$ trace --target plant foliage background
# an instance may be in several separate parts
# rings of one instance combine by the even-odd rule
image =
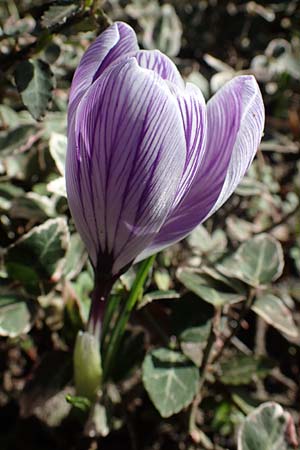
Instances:
[[[300,126],[300,1],[265,2],[214,0],[160,2],[156,0],[66,1],[55,2],[3,0],[0,5],[0,305],[0,450],[37,449],[49,450],[74,449],[191,450],[195,449],[282,450],[297,448],[297,425],[299,421],[300,340],[299,336],[300,266],[300,167],[299,150]],[[174,59],[184,77],[199,86],[207,99],[225,82],[238,73],[254,73],[260,84],[266,107],[265,134],[254,164],[230,201],[204,225],[195,230],[188,239],[160,254],[148,279],[137,309],[132,316],[101,401],[88,414],[84,399],[75,398],[72,383],[72,351],[78,330],[83,329],[87,318],[93,281],[85,250],[69,216],[64,183],[64,163],[66,148],[66,111],[70,84],[74,70],[87,46],[113,20],[124,20],[133,26],[144,49],[158,48]],[[115,287],[113,299],[116,309],[132,286],[136,268],[132,268]],[[106,331],[109,339],[110,323],[105,323]],[[257,441],[253,430],[259,430]]]

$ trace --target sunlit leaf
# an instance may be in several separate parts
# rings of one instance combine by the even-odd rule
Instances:
[[[70,3],[72,4],[60,5],[51,5],[49,9],[44,13],[42,20],[42,27],[50,28],[59,24],[65,23],[69,17],[73,16],[79,9],[79,3]]]
[[[189,269],[182,268],[177,271],[177,277],[185,287],[207,302],[210,303],[216,307],[219,307],[228,304],[236,303],[245,299],[245,297],[241,295],[234,293],[223,292],[209,286],[205,277],[198,273]]]
[[[242,244],[234,254],[217,265],[217,269],[226,276],[230,276],[237,278],[254,287],[266,284],[277,279],[282,273],[284,265],[283,253],[282,248],[279,242],[271,236],[267,234],[260,234]]]
[[[169,273],[166,269],[161,268],[156,270],[155,270],[153,275],[154,279],[155,282],[159,290],[164,291],[168,291],[172,282],[171,277]]]
[[[280,298],[270,293],[262,293],[256,297],[255,301],[252,307],[253,311],[260,316],[268,323],[280,331],[291,337],[297,337],[299,333],[297,328],[294,322],[292,313],[291,311]]]
[[[139,309],[152,302],[152,301],[163,300],[179,298],[180,294],[173,290],[164,291],[158,290],[157,291],[153,291],[148,293],[144,295],[142,300],[140,301],[138,305],[138,309]]]
[[[227,244],[227,240],[226,235],[222,229],[218,229],[214,232],[211,235],[202,224],[194,229],[187,239],[189,244],[195,253],[207,256],[210,261],[214,261],[221,257],[224,252],[226,248]]]
[[[297,441],[294,422],[291,415],[278,404],[274,402],[265,402],[248,415],[241,427],[238,436],[238,450],[293,450],[297,445]]]
[[[70,238],[70,243],[67,251],[66,256],[63,272],[67,279],[71,280],[80,273],[87,259],[87,254],[82,240],[78,233],[73,233]]]
[[[49,148],[51,155],[54,160],[58,170],[62,176],[65,174],[65,164],[67,148],[67,137],[64,135],[54,132],[53,132],[50,137],[49,144]]]
[[[26,333],[30,330],[32,323],[32,314],[34,310],[33,303],[17,294],[0,294],[0,335],[3,336],[15,337],[21,334]]]
[[[66,186],[65,177],[59,177],[51,181],[47,184],[47,189],[49,192],[58,196],[66,198],[67,197]]]

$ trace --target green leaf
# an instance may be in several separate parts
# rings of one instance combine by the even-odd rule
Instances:
[[[230,436],[233,432],[233,427],[234,417],[237,411],[235,406],[230,403],[231,402],[226,401],[222,401],[221,403],[215,405],[214,410],[214,414],[213,419],[211,424],[213,431],[217,432],[223,436]]]
[[[171,283],[171,277],[169,273],[166,269],[162,268],[158,268],[160,269],[155,270],[153,276],[155,282],[159,290],[164,291],[168,291]]]
[[[88,320],[89,313],[91,304],[91,300],[90,295],[94,285],[94,281],[91,275],[86,271],[82,271],[77,278],[76,281],[72,282],[72,286],[74,290],[77,297],[80,316],[83,322],[86,323]]]
[[[16,294],[11,294],[0,294],[0,335],[3,336],[15,337],[27,332],[31,329],[32,320],[33,304],[26,299]]]
[[[235,193],[241,196],[248,196],[261,195],[262,193],[267,191],[267,188],[264,183],[261,182],[255,179],[248,176],[245,176],[240,183],[235,191]]]
[[[197,70],[193,70],[186,78],[186,82],[191,83],[195,85],[200,89],[204,96],[206,100],[208,100],[210,96],[210,89],[208,80],[198,71]]]
[[[153,291],[144,295],[142,300],[138,303],[138,305],[137,309],[141,309],[142,308],[153,301],[161,300],[172,299],[180,298],[180,294],[173,290],[169,290],[165,291],[157,290],[158,291]]]
[[[255,287],[269,283],[277,279],[282,273],[284,265],[284,261],[282,248],[279,242],[274,238],[267,234],[261,234],[242,244],[234,254],[217,265],[217,269],[226,276],[230,276],[239,279],[252,286]]]
[[[44,224],[33,228],[34,229],[24,235],[14,244],[8,248],[5,257],[8,275],[12,278],[21,282],[29,289],[38,287],[40,282],[44,280],[49,282],[56,269],[59,261],[64,255],[69,241],[69,233],[65,219],[61,218],[47,220]]]
[[[66,198],[67,197],[66,188],[65,177],[59,177],[51,181],[47,184],[47,191],[58,196]]]
[[[1,106],[0,104],[0,120],[1,128],[3,129],[16,127],[19,123],[19,116],[17,112],[12,108],[6,105],[2,104]]]
[[[291,337],[298,337],[298,330],[294,322],[293,318],[292,313],[282,300],[278,297],[270,293],[262,293],[256,297],[254,304],[252,306],[252,310],[261,317],[269,324],[280,331]]]
[[[24,104],[35,119],[39,120],[43,117],[45,113],[52,94],[52,90],[54,86],[54,79],[49,64],[39,59],[35,60],[24,61],[18,64],[15,71],[15,80],[17,88],[22,98]]]
[[[185,287],[194,293],[205,301],[217,307],[222,306],[226,304],[230,304],[239,302],[245,299],[245,297],[241,295],[234,293],[222,292],[207,285],[207,279],[200,274],[192,270],[183,268],[178,270],[176,273],[177,277]]]
[[[36,132],[36,128],[31,125],[22,125],[13,129],[12,129],[7,132],[0,135],[0,147],[1,157],[7,156],[19,149],[28,142],[28,141]]]
[[[164,4],[160,9],[161,13],[161,17],[155,25],[153,39],[154,37],[155,46],[162,50],[165,53],[170,56],[176,56],[180,50],[181,42],[182,30],[182,26],[179,17],[177,16],[175,8],[170,4]]]
[[[64,23],[79,10],[79,5],[74,3],[70,4],[64,5],[52,5],[44,14],[41,22],[43,27],[48,28],[54,27],[60,24]]]
[[[231,291],[235,291],[240,294],[244,296],[247,294],[247,289],[244,284],[244,283],[237,279],[236,278],[226,277],[219,272],[215,268],[207,266],[203,266],[201,269],[201,274],[207,278],[208,276],[209,281],[209,285],[216,288],[216,287],[224,289],[230,288]]]
[[[237,387],[231,387],[230,391],[231,393],[232,399],[235,405],[237,405],[240,410],[245,414],[247,415],[251,413],[258,405],[259,407],[259,400],[255,398],[255,393],[253,393],[249,390],[248,386],[239,386]]]
[[[199,371],[195,365],[181,353],[163,348],[159,348],[149,353],[146,357],[143,364],[143,383],[153,403],[160,413],[162,417],[169,417],[174,414],[177,413],[190,404],[197,392],[199,380]]]
[[[11,207],[10,214],[12,218],[20,218],[29,220],[33,222],[36,221],[41,221],[45,220],[50,217],[54,217],[56,215],[54,201],[47,196],[43,196],[34,192],[29,192],[24,195],[17,197],[12,203]]]
[[[79,234],[75,233],[70,236],[70,243],[67,251],[66,256],[63,273],[65,277],[69,280],[71,280],[77,276],[81,271],[87,259],[87,255],[86,251],[85,246]]]
[[[53,132],[55,132],[59,134],[65,134],[67,131],[67,116],[66,112],[56,111],[54,112],[48,112],[43,122],[42,127],[43,134],[45,139],[49,140]]]
[[[195,253],[207,256],[210,261],[215,261],[221,257],[226,249],[227,244],[227,240],[226,235],[222,229],[218,229],[214,232],[211,235],[203,225],[199,225],[189,236],[187,239],[189,244]]]
[[[257,357],[245,355],[239,355],[234,357],[227,360],[221,364],[221,372],[220,379],[222,383],[230,385],[241,385],[250,383],[254,377],[260,378],[264,378],[270,371],[274,366],[272,362],[268,359],[263,357]]]
[[[50,153],[53,159],[60,174],[64,176],[65,170],[65,166],[67,147],[67,137],[64,135],[54,132],[50,135],[49,146]]]
[[[24,195],[24,190],[21,188],[11,183],[7,182],[1,182],[0,187],[0,209],[6,211],[7,211],[11,208],[12,202],[15,199],[23,195]]]
[[[241,427],[238,434],[238,450],[294,450],[297,445],[295,426],[291,415],[287,412],[278,404],[274,402],[265,402],[248,415]]]
[[[252,237],[254,230],[254,224],[243,219],[239,218],[235,216],[229,216],[226,221],[227,231],[228,234],[232,240],[237,240],[241,242],[249,239]]]

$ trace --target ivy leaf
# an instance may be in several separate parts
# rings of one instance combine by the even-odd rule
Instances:
[[[56,219],[51,219],[39,226],[35,227],[29,232],[24,235],[14,244],[9,247],[5,256],[7,271],[10,277],[21,282],[29,291],[34,290],[39,286],[41,281],[49,281],[56,270],[59,261],[65,254],[69,240],[69,234],[65,218],[58,218]]]
[[[67,137],[64,135],[54,132],[50,135],[49,146],[50,153],[55,163],[58,170],[61,175],[64,176],[65,170],[65,166],[67,147]]]
[[[298,444],[296,436],[295,426],[291,415],[287,412],[278,404],[274,402],[265,402],[248,415],[241,427],[238,436],[238,450],[293,450]]]
[[[189,246],[193,249],[194,253],[201,255],[205,255],[209,260],[213,262],[220,258],[224,253],[226,249],[227,245],[227,238],[224,230],[218,229],[211,234],[207,230],[203,225],[200,225],[194,229],[187,239]]]
[[[1,133],[0,140],[0,145],[1,157],[5,157],[10,155],[19,149],[28,142],[30,138],[36,133],[36,129],[33,125],[26,124],[14,128],[8,131],[3,135]]]
[[[22,297],[20,295],[8,293],[10,294],[0,294],[0,336],[8,336],[12,338],[28,332],[30,330],[32,322],[33,303]]]
[[[47,189],[49,192],[58,196],[66,198],[67,196],[66,190],[66,186],[65,177],[61,176],[51,181],[47,184]]]
[[[17,88],[21,96],[23,102],[31,114],[36,120],[40,120],[44,115],[48,106],[52,94],[52,90],[54,87],[54,78],[50,68],[49,64],[39,59],[34,60],[30,58],[30,60],[21,62],[17,65],[14,76]]]
[[[165,291],[159,290],[155,291],[153,291],[148,293],[144,295],[142,299],[138,304],[137,308],[140,309],[142,308],[153,301],[162,300],[172,299],[176,299],[180,298],[180,294],[173,290],[167,290]]]
[[[222,306],[226,304],[231,304],[239,302],[245,299],[245,296],[234,293],[223,292],[212,287],[208,285],[207,278],[196,272],[189,269],[182,268],[178,270],[176,274],[178,278],[185,287],[205,301],[217,307]]]
[[[199,371],[195,365],[180,352],[175,351],[164,348],[159,348],[147,354],[143,364],[143,383],[154,405],[158,410],[162,417],[169,417],[174,414],[177,413],[190,404],[197,392],[199,380]]]
[[[70,17],[74,15],[78,12],[80,8],[78,4],[72,3],[65,5],[51,5],[49,9],[44,13],[41,24],[44,28],[49,28],[65,23]]]
[[[276,296],[270,293],[264,293],[257,296],[253,305],[252,308],[253,311],[260,316],[269,324],[280,331],[291,337],[298,337],[298,330],[294,322],[292,314],[288,307],[284,304],[283,300]]]
[[[264,357],[257,357],[245,355],[239,355],[227,360],[221,364],[221,374],[220,379],[224,384],[229,385],[240,385],[247,384],[251,382],[254,376],[258,378],[264,378],[270,371],[274,366],[270,360]]]
[[[226,276],[231,276],[243,281],[251,286],[256,287],[266,284],[277,279],[282,273],[284,265],[283,251],[279,242],[274,238],[267,234],[260,234],[242,244],[234,254],[217,265],[217,269]]]
[[[74,278],[81,273],[83,267],[87,259],[87,255],[83,241],[78,233],[73,233],[70,238],[70,242],[66,256],[63,273],[66,279],[70,280]]]

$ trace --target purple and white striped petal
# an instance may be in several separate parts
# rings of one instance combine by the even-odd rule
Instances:
[[[262,96],[254,76],[240,76],[229,82],[220,93],[226,102],[226,99],[230,95],[228,91],[238,89],[238,84],[242,92],[241,117],[239,130],[233,150],[223,186],[216,202],[213,207],[209,212],[205,220],[221,207],[232,194],[242,179],[253,160],[261,140],[263,133],[265,118],[265,111]],[[222,118],[219,111],[218,104],[218,99],[213,97],[208,104],[208,133],[210,141],[215,134],[215,131],[222,128]],[[214,124],[218,124],[216,129]]]
[[[69,129],[69,144],[68,148],[66,174],[69,205],[76,225],[87,247],[90,257],[95,268],[101,266],[102,270],[116,274],[135,259],[150,243],[161,227],[172,207],[185,164],[185,139],[181,116],[177,103],[168,86],[156,73],[139,67],[135,58],[127,58],[109,68],[92,85],[80,103],[76,113],[76,124]],[[114,267],[108,267],[112,261]]]
[[[207,139],[205,154],[197,174],[189,191],[171,213],[151,245],[139,258],[139,260],[164,248],[169,245],[182,239],[195,227],[206,219],[218,209],[229,197],[237,186],[253,159],[261,139],[264,125],[264,108],[260,90],[253,76],[241,76],[235,78],[225,85],[207,104],[207,118],[208,122]]]
[[[183,173],[172,209],[175,209],[176,205],[180,203],[185,195],[188,193],[201,164],[205,152],[207,128],[207,117],[205,100],[202,93],[198,87],[188,82],[185,89],[179,89],[173,85],[169,86],[172,93],[173,93],[177,100],[185,132],[186,146],[185,164]]]
[[[116,22],[99,35],[84,54],[76,70],[74,75],[70,92],[68,116],[71,118],[79,103],[84,94],[90,86],[101,74],[106,68],[120,57],[138,51],[138,45],[136,36],[133,29],[129,26],[122,22]]]
[[[183,195],[188,191],[202,159],[204,152],[207,125],[205,100],[202,93],[199,88],[190,83],[185,86],[182,78],[174,63],[166,56],[157,49],[152,51],[140,51],[135,55],[140,67],[144,67],[157,73],[163,79],[169,82],[168,84],[171,91],[177,100],[184,128],[186,140],[186,151],[184,171],[176,196],[175,203],[179,203]]]
[[[166,56],[158,50],[139,50],[135,56],[137,60],[140,67],[146,68],[155,72],[160,75],[161,78],[169,81],[181,88],[184,89],[184,83],[182,78],[177,68],[170,58]]]

